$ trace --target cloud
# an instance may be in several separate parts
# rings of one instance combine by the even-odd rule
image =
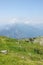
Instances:
[[[24,20],[24,24],[29,25],[27,24],[31,25],[34,25],[43,24],[43,19],[41,18],[34,18],[36,19],[32,18],[34,19],[26,19]]]
[[[17,18],[2,18],[4,19],[0,19],[0,24],[3,25],[8,24],[12,24],[17,22]]]
[[[13,18],[6,18],[0,19],[0,25],[13,24],[18,23],[22,23],[28,25],[32,25],[43,24],[43,19],[41,18],[25,18],[27,17],[23,18],[15,18],[11,17]]]
[[[17,18],[11,18],[7,21],[10,21],[7,23],[11,24],[16,23],[18,21]]]

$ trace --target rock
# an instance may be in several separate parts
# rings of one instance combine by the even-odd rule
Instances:
[[[21,58],[24,59],[26,57],[22,56]]]
[[[1,50],[0,53],[7,54],[8,54],[8,50]]]

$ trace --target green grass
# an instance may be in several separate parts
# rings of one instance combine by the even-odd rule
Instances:
[[[5,37],[4,36],[0,36],[0,51],[3,50],[8,50],[8,54],[6,54],[0,53],[0,65],[43,65],[43,46],[38,43],[29,41],[28,43],[25,39],[23,39],[19,40]]]

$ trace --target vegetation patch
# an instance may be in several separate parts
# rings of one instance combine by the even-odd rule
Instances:
[[[40,38],[39,37],[37,38],[23,39],[17,40],[19,39],[6,38],[8,37],[1,36],[0,39],[0,65],[43,65],[43,45],[40,45],[40,40],[38,39],[42,39],[43,39],[43,38],[40,37]],[[36,40],[36,41],[35,42],[35,40]],[[36,42],[37,41],[39,42]]]

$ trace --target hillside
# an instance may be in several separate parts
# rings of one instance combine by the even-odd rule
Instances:
[[[9,38],[4,36],[0,36],[0,61],[0,65],[43,65],[43,40],[42,42],[43,38],[43,37],[32,38],[26,39],[17,39]],[[6,49],[7,53],[3,52],[1,52],[1,51],[5,51]]]

